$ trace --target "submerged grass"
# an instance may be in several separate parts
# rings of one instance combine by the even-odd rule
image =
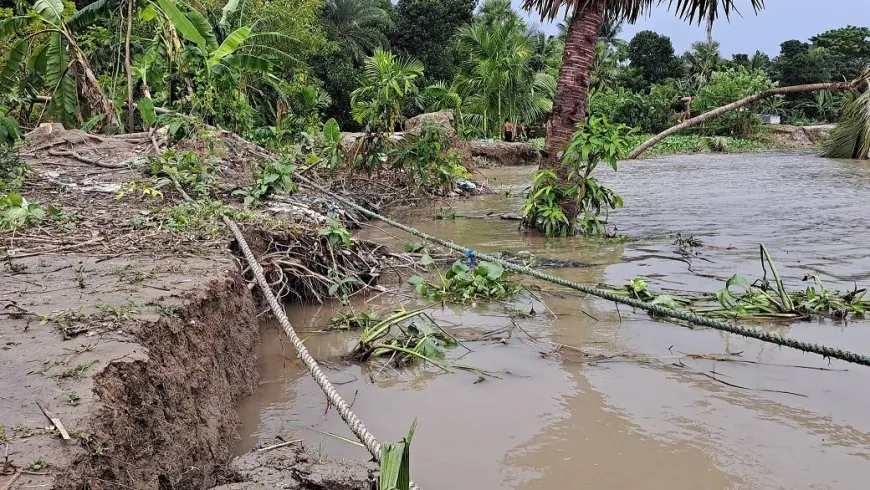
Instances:
[[[362,362],[375,358],[386,359],[388,364],[397,367],[407,366],[417,361],[429,362],[445,372],[453,372],[448,364],[443,361],[444,350],[461,345],[458,340],[443,329],[425,312],[426,308],[409,311],[401,309],[377,323],[369,324],[363,328],[361,336],[355,347],[347,356],[351,359]],[[368,319],[372,315],[364,314]]]
[[[669,136],[648,151],[647,156],[657,156],[711,152],[724,153],[733,153],[759,151],[774,149],[772,144],[754,139],[727,137],[723,136],[707,137],[699,135],[688,134]],[[630,146],[634,147],[638,146],[653,136],[652,134],[639,134],[631,136]]]
[[[788,290],[782,280],[775,263],[766,247],[762,243],[759,247],[763,276],[752,282],[738,275],[734,275],[725,283],[725,287],[712,295],[673,295],[656,293],[648,290],[646,282],[637,277],[622,287],[607,286],[611,291],[645,301],[676,309],[682,309],[722,318],[757,319],[779,319],[788,320],[818,318],[828,318],[836,320],[862,319],[870,308],[870,299],[865,299],[867,290],[856,288],[845,293],[828,289],[817,276],[809,275],[802,279],[810,284],[803,290]]]

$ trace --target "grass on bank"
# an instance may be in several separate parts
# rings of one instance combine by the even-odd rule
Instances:
[[[769,150],[776,149],[776,146],[768,142],[754,139],[719,136],[710,137],[691,134],[685,135],[673,135],[660,142],[645,153],[645,157],[650,157],[683,154],[704,153],[737,153]],[[655,135],[652,134],[635,134],[629,136],[631,148],[638,146]],[[535,138],[528,141],[539,149],[543,149],[545,138]]]

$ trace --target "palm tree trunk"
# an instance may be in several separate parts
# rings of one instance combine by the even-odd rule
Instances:
[[[710,44],[713,42],[713,35],[712,37],[713,26],[714,20],[713,15],[709,15],[707,21],[706,29],[707,43]]]
[[[651,138],[633,150],[626,158],[627,160],[634,159],[667,137],[681,131],[701,124],[707,121],[731,111],[770,97],[777,95],[818,91],[839,91],[852,90],[856,87],[854,82],[835,82],[833,83],[820,83],[773,88],[747,97],[704,113],[672,127]]]
[[[135,119],[135,115],[133,101],[133,95],[131,57],[130,49],[132,25],[133,5],[133,0],[127,0],[127,21],[125,43],[125,66],[127,86],[128,123],[128,132],[132,133],[134,131]]]
[[[563,58],[563,64],[560,72],[550,120],[550,127],[547,133],[541,168],[554,168],[563,181],[567,176],[567,170],[560,169],[561,153],[576,129],[576,124],[585,120],[586,105],[599,32],[604,20],[604,1],[587,2],[585,8],[574,15],[568,28]]]

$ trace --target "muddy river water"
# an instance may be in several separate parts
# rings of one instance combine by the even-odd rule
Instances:
[[[370,430],[382,440],[399,440],[416,416],[420,420],[412,447],[412,476],[425,489],[553,489],[600,488],[687,489],[712,488],[811,488],[866,489],[870,482],[870,370],[711,330],[682,328],[598,299],[569,296],[544,298],[553,315],[537,304],[537,317],[519,321],[529,334],[604,356],[542,356],[541,350],[515,336],[505,342],[475,342],[449,352],[448,358],[501,374],[481,383],[472,373],[441,374],[434,369],[376,370],[340,361],[354,339],[354,333],[310,334],[306,342],[316,358],[331,361],[330,377]],[[611,223],[632,240],[625,242],[546,238],[518,233],[516,222],[493,219],[432,220],[433,208],[394,213],[408,224],[484,251],[530,251],[536,255],[581,261],[585,267],[552,271],[583,283],[619,284],[642,276],[654,290],[715,291],[735,272],[752,279],[761,276],[757,244],[767,245],[788,285],[799,289],[807,272],[820,275],[828,286],[843,290],[870,285],[870,260],[867,231],[870,226],[870,163],[826,160],[803,154],[683,155],[625,164],[617,174],[601,168],[599,176],[624,197],[626,207],[611,213]],[[296,361],[289,343],[280,344],[276,328],[266,328],[259,354],[261,389],[240,407],[243,423],[239,453],[276,434],[303,439],[312,451],[335,458],[368,458],[365,450],[324,433],[353,438],[334,410],[328,410],[320,390]],[[450,203],[459,216],[517,211],[533,168],[510,168],[485,171],[497,195]],[[801,339],[870,353],[870,322],[813,321],[762,326]],[[448,327],[486,331],[510,325],[501,307],[433,309],[433,316]],[[325,327],[336,306],[289,307],[290,319],[299,331]],[[675,251],[674,234],[692,235],[705,243],[690,267]],[[416,240],[376,222],[362,235],[400,247]],[[355,307],[387,310],[394,304],[424,304],[409,294],[385,294]],[[680,354],[734,354],[759,364],[708,361]],[[526,308],[535,301],[525,296],[516,306]]]

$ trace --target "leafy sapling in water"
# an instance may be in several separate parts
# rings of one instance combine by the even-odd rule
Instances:
[[[532,188],[521,211],[525,226],[539,229],[549,236],[565,236],[579,233],[587,235],[601,236],[605,234],[608,210],[623,206],[622,198],[591,175],[602,161],[617,171],[619,159],[629,150],[629,136],[633,130],[622,124],[613,124],[603,117],[592,117],[584,124],[579,125],[564,153],[560,169],[542,169],[534,174]]]

